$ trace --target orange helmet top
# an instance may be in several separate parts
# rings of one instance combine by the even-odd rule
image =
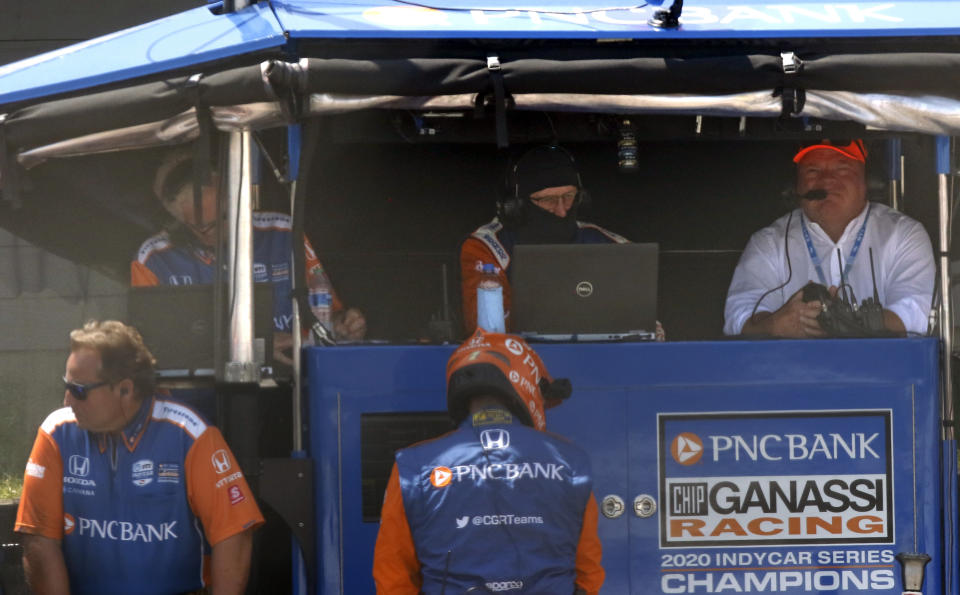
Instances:
[[[539,430],[546,429],[545,409],[557,405],[571,395],[571,388],[568,379],[553,380],[537,353],[521,337],[499,333],[487,333],[483,328],[479,329],[452,354],[447,365],[447,397],[448,409],[455,422],[460,423],[467,415],[471,398],[491,395],[504,397],[509,408],[522,422]]]

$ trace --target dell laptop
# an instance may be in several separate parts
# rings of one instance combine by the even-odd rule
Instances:
[[[654,243],[628,243],[624,244],[552,244],[515,246],[511,268],[512,306],[510,317],[512,330],[525,337],[544,340],[604,340],[651,339],[655,338],[658,270],[658,245]]]

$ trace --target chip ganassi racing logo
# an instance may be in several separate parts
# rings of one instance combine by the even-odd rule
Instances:
[[[670,451],[673,458],[677,463],[687,466],[699,462],[703,454],[703,444],[701,439],[695,434],[688,432],[681,432],[672,440]]]

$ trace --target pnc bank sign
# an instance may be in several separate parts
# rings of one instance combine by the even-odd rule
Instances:
[[[776,461],[860,459],[881,459],[877,450],[881,434],[877,432],[870,433],[856,432],[813,433],[708,435],[705,440],[693,432],[679,432],[671,443],[670,452],[674,460],[681,465],[692,465],[701,461],[706,443],[709,452],[708,460],[719,462],[724,459],[736,461]]]
[[[890,543],[893,533],[892,413],[888,410],[866,411],[756,412],[713,414],[660,414],[658,417],[661,547],[717,546],[798,543]]]

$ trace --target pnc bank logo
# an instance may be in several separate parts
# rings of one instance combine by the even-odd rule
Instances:
[[[697,435],[689,432],[681,432],[672,440],[670,451],[673,458],[677,463],[687,466],[697,463],[701,458],[703,454],[703,442]]]
[[[433,469],[431,473],[430,480],[433,486],[437,488],[443,488],[450,484],[453,476],[452,470],[447,467],[441,466]]]
[[[68,513],[64,513],[64,535],[70,535],[74,530],[76,525],[74,517]]]

